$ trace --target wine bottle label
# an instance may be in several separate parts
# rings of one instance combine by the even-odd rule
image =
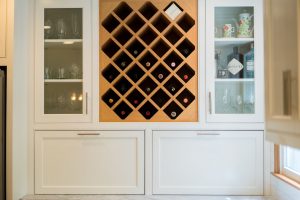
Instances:
[[[247,71],[254,71],[254,61],[250,60],[252,61],[247,61],[246,66]]]
[[[231,74],[235,75],[239,73],[244,67],[242,63],[237,60],[238,59],[233,58],[229,63],[228,66],[228,70]]]

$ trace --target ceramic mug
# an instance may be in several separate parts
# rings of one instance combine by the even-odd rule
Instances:
[[[225,24],[223,27],[223,37],[228,38],[234,37],[235,35],[235,27],[231,25],[233,24]]]
[[[251,15],[248,13],[241,13],[239,16],[238,30],[238,34],[237,34],[239,38],[246,38],[253,37],[253,32],[252,21],[253,15]]]

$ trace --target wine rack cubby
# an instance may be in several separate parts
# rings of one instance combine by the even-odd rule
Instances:
[[[99,33],[100,39],[100,110],[99,115],[101,122],[190,122],[198,122],[198,75],[197,6],[197,0],[191,0],[187,1],[181,0],[172,1],[160,0],[145,1],[137,0],[122,1],[118,0],[99,0],[100,18],[100,29]]]

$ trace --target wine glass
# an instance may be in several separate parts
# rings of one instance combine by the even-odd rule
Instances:
[[[54,29],[52,21],[49,19],[45,21],[44,26],[44,35],[45,39],[49,39],[53,37]]]
[[[73,37],[77,39],[80,38],[80,29],[78,19],[78,15],[74,13],[71,15],[71,25]]]
[[[62,18],[58,20],[57,23],[57,34],[59,39],[63,39],[66,38],[67,30],[66,24],[64,18],[63,20]]]

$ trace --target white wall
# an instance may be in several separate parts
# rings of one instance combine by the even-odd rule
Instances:
[[[299,200],[300,198],[300,190],[288,184],[277,178],[273,176],[272,176],[271,180],[272,184],[272,195],[274,200]]]

